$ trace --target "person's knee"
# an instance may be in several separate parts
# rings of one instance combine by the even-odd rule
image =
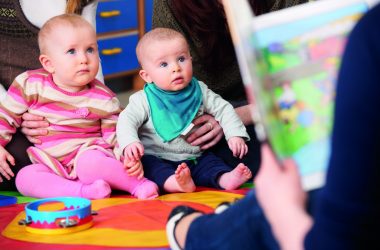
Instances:
[[[79,175],[80,175],[81,172],[86,172],[90,170],[87,168],[91,168],[91,166],[95,166],[100,163],[99,162],[100,157],[105,157],[103,153],[97,150],[86,150],[86,151],[80,154],[77,159],[76,164],[76,170]]]
[[[30,190],[30,185],[32,185],[37,182],[34,179],[35,173],[39,171],[45,171],[46,169],[45,165],[39,164],[32,164],[34,165],[29,165],[24,167],[20,169],[15,178],[15,184],[18,191],[22,194],[27,196],[27,194],[26,190]]]

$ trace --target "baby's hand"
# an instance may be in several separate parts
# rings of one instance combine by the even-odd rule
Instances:
[[[130,144],[124,149],[124,154],[125,160],[127,160],[129,162],[135,162],[139,161],[144,154],[144,149],[143,145],[139,142],[134,142]]]
[[[232,137],[228,140],[228,144],[230,149],[233,153],[233,156],[237,157],[241,159],[244,155],[246,155],[248,151],[248,147],[245,143],[244,139],[240,137]]]
[[[141,161],[132,161],[128,162],[125,158],[124,163],[124,165],[127,170],[126,170],[129,176],[136,176],[139,181],[144,175],[143,167]]]
[[[0,182],[4,181],[3,180],[3,179],[1,176],[1,175],[5,177],[8,180],[12,179],[10,178],[15,176],[14,175],[14,174],[9,166],[8,162],[13,166],[15,165],[15,161],[12,155],[6,150],[1,146],[0,147]]]

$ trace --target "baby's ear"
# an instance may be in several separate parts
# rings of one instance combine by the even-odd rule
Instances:
[[[153,81],[152,80],[146,71],[142,69],[142,70],[139,71],[139,74],[140,76],[144,81],[149,83]]]
[[[39,60],[44,69],[50,73],[54,73],[55,69],[50,60],[48,56],[43,54],[42,53],[39,57]]]

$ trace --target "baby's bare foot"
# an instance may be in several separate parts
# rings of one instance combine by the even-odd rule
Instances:
[[[188,193],[189,192],[194,192],[196,188],[191,176],[190,170],[187,165],[186,163],[181,163],[177,168],[175,172],[175,178],[178,184],[179,188],[180,191]]]
[[[219,181],[219,185],[226,190],[233,190],[238,188],[252,177],[252,174],[250,170],[247,166],[242,163],[241,163],[235,167],[232,171],[225,173],[220,177]]]

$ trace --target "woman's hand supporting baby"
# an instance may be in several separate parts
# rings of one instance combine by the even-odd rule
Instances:
[[[46,121],[44,117],[36,115],[27,112],[22,115],[22,117],[23,121],[21,125],[21,129],[22,133],[26,136],[29,141],[34,144],[41,144],[41,140],[37,136],[47,135],[48,131],[47,127],[49,126],[49,122]]]
[[[193,124],[200,127],[190,134],[187,138],[187,142],[194,146],[200,146],[201,149],[204,150],[208,149],[215,145],[222,139],[224,135],[222,127],[219,125],[218,121],[216,121],[214,117],[208,114],[205,114],[198,117],[193,120]]]

